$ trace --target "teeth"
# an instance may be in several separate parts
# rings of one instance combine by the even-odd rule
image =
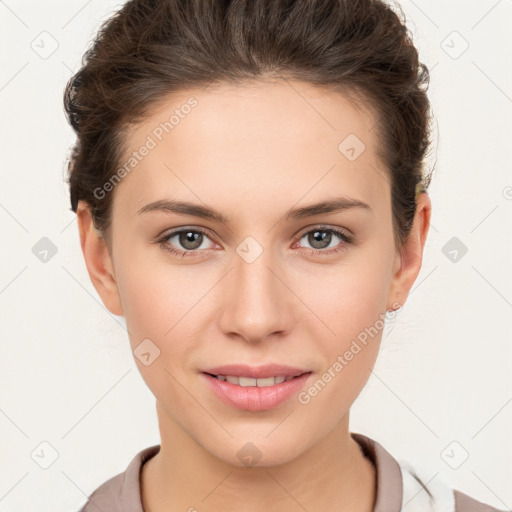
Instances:
[[[257,381],[259,380],[255,378],[243,377],[239,377],[239,385],[244,387],[253,386],[257,386]],[[260,379],[260,383],[263,380],[267,381],[269,379]],[[269,384],[265,384],[263,385],[267,385]]]
[[[226,376],[218,375],[215,377],[222,381],[226,381],[230,383],[244,387],[254,386],[261,387],[265,387],[270,386],[294,379],[293,375],[288,377],[282,376],[263,378],[257,378],[232,376],[228,375]]]

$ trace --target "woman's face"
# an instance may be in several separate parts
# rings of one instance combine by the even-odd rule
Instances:
[[[403,303],[420,267],[421,253],[409,261],[409,273],[399,273],[402,260],[394,245],[389,175],[376,155],[376,120],[354,108],[344,96],[301,83],[284,81],[180,92],[152,111],[146,121],[133,129],[128,139],[132,160],[123,179],[114,187],[112,257],[115,291],[96,286],[112,313],[125,316],[138,369],[157,400],[160,429],[180,429],[208,452],[227,462],[241,466],[240,449],[255,450],[263,466],[287,462],[319,442],[344,418],[368,379],[377,356],[385,311]],[[257,367],[269,364],[284,365],[309,373],[296,383],[257,388],[223,383],[202,372],[225,364]],[[176,211],[147,207],[156,201],[193,204],[197,212],[214,211],[224,219],[193,214],[192,207]],[[360,203],[344,208],[307,208],[335,200]],[[292,393],[276,402],[276,394],[293,385]],[[228,388],[228,398],[222,398],[213,388]],[[112,294],[118,294],[117,306]]]

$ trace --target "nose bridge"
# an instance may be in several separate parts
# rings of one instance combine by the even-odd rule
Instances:
[[[222,318],[224,332],[236,332],[245,337],[248,341],[262,339],[276,331],[286,329],[287,305],[290,301],[285,296],[290,293],[282,281],[286,281],[280,269],[279,260],[270,246],[265,247],[254,236],[247,236],[237,247],[233,259],[234,268],[231,273],[229,293],[225,300]],[[272,239],[268,236],[266,240]]]

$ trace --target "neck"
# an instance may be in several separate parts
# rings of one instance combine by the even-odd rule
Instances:
[[[198,444],[178,425],[171,421],[160,421],[162,443],[159,453],[144,464],[141,473],[141,495],[144,512],[164,512],[204,510],[210,512],[228,512],[235,511],[254,512],[264,510],[268,512],[287,510],[318,510],[342,512],[372,512],[375,500],[376,476],[372,462],[363,455],[358,444],[348,433],[348,413],[328,435],[318,443],[285,464],[263,467],[239,467],[218,459]]]

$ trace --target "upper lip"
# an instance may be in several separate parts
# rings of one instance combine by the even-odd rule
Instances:
[[[215,375],[224,375],[249,377],[254,378],[263,378],[279,376],[298,376],[304,373],[308,373],[311,371],[278,364],[267,364],[260,366],[252,366],[244,364],[231,364],[229,365],[224,365],[202,370],[203,373],[207,373]]]

